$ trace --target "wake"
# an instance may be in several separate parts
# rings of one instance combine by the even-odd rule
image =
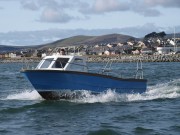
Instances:
[[[36,90],[31,91],[33,90],[26,90],[20,93],[13,94],[9,95],[4,99],[8,100],[43,100],[41,96],[40,96]]]
[[[180,79],[178,79],[165,83],[158,84],[154,86],[148,87],[148,89],[145,93],[139,94],[120,94],[115,92],[117,91],[109,89],[97,95],[92,94],[90,91],[85,90],[81,91],[79,90],[77,91],[78,93],[81,92],[81,94],[78,98],[67,100],[66,101],[74,102],[79,103],[95,103],[100,102],[98,103],[115,102],[124,102],[143,101],[147,100],[164,99],[168,99],[179,98],[180,96]],[[8,95],[4,100],[44,100],[38,93],[36,90],[25,90],[20,93],[12,94]]]

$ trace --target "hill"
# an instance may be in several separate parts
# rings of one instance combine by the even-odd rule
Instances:
[[[14,51],[21,50],[23,48],[19,47],[11,46],[0,45],[0,52]]]
[[[83,36],[79,35],[81,36],[76,36],[72,37],[59,40],[58,40],[54,42],[42,45],[42,48],[52,47],[65,46],[72,46],[80,44],[78,43],[82,43],[82,42],[91,38],[93,38],[93,36],[85,36],[81,35]]]
[[[137,39],[131,36],[119,34],[107,34],[109,35],[95,36],[86,36],[82,35],[76,36],[71,37],[59,40],[58,40],[54,42],[41,45],[33,46],[8,46],[0,45],[0,52],[13,51],[25,49],[42,49],[49,48],[70,46],[87,45],[105,44],[110,43],[115,43],[122,42],[120,43],[126,42],[130,39]]]
[[[18,51],[26,49],[37,49],[43,46],[40,45],[36,46],[12,46],[4,45],[0,45],[0,53],[7,52],[9,52]]]
[[[70,46],[85,45],[89,45],[104,44],[111,43],[126,42],[130,39],[137,39],[131,36],[119,34],[108,34],[110,35],[94,36],[85,36],[81,35],[68,38],[60,40],[50,43],[42,45],[43,46],[42,48],[52,47],[63,46],[63,47],[66,46]]]

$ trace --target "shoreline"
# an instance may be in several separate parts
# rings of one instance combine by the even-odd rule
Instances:
[[[97,55],[86,56],[87,58],[87,62],[106,62],[110,60],[121,63],[126,62],[136,62],[140,60],[143,62],[180,62],[180,54],[175,54],[177,55],[120,55],[104,56],[95,56]],[[2,58],[0,59],[0,63],[31,63],[38,62],[43,58],[34,57],[30,57],[24,58],[25,57],[21,58]]]
[[[126,62],[136,62],[140,60],[143,62],[180,62],[180,54],[175,54],[177,55],[125,55],[109,56],[89,56],[88,58],[88,62],[106,62],[110,60],[113,60],[115,62],[121,62],[119,63]]]

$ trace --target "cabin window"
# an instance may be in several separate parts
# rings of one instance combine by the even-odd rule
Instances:
[[[73,63],[69,63],[71,64],[70,69],[70,70],[75,71],[84,71],[85,67],[83,63],[83,59],[75,58]]]
[[[69,60],[69,58],[58,58],[53,65],[52,68],[64,68],[65,67]]]
[[[45,59],[43,63],[40,68],[48,68],[51,63],[53,60],[53,58],[48,58],[50,59]]]

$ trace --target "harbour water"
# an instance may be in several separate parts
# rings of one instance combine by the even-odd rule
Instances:
[[[91,95],[88,91],[84,90],[84,94],[85,96],[79,99],[52,101],[44,101],[19,71],[23,67],[23,63],[8,63],[0,64],[0,135],[12,135],[16,134],[21,135],[30,135],[34,134],[41,135],[122,135],[128,135],[155,134],[162,135],[166,134],[173,135],[179,135],[180,131],[180,62],[169,62],[167,63],[164,62],[160,63],[143,63],[144,73],[144,78],[148,79],[148,91],[142,94],[119,94],[114,91],[116,90],[109,89],[99,95]],[[134,75],[136,68],[136,63],[115,63],[112,67],[114,75],[118,75],[123,77],[132,76]],[[91,68],[94,72],[98,72],[103,63],[88,63]]]

